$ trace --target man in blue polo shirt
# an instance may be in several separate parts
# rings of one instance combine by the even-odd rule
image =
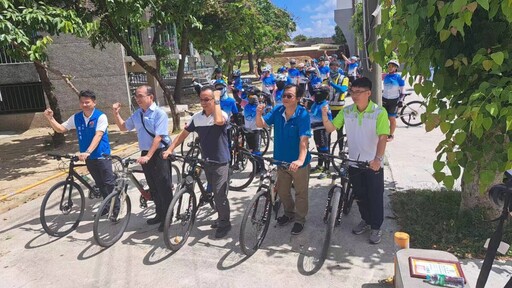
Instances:
[[[218,214],[218,219],[211,227],[217,229],[215,233],[216,238],[224,238],[231,229],[229,201],[227,197],[228,187],[228,178],[230,154],[228,143],[228,117],[226,113],[221,110],[221,92],[210,86],[201,87],[200,100],[203,111],[197,113],[193,115],[189,125],[185,128],[175,140],[163,154],[165,159],[182,143],[191,132],[197,132],[199,136],[201,149],[202,158],[206,160],[204,169],[208,183],[211,187],[213,191],[215,204]]]
[[[121,117],[119,113],[120,107],[120,103],[113,104],[113,111],[115,118],[115,122],[121,131],[129,131],[135,129],[137,132],[138,141],[141,152],[141,156],[137,159],[137,163],[141,164],[145,176],[150,189],[152,198],[155,204],[156,214],[154,218],[146,220],[149,225],[161,223],[158,229],[162,233],[164,226],[164,219],[172,199],[171,176],[169,161],[163,159],[161,155],[162,150],[172,142],[168,134],[168,117],[166,113],[155,104],[154,99],[154,91],[151,86],[143,85],[136,89],[135,99],[140,108],[136,111],[125,122]]]
[[[54,130],[59,133],[64,133],[72,129],[76,129],[79,146],[79,152],[78,156],[81,161],[85,161],[89,172],[93,178],[103,198],[107,196],[113,191],[115,183],[115,178],[112,169],[112,164],[111,159],[104,159],[103,154],[111,154],[107,128],[109,123],[106,116],[102,111],[95,109],[96,103],[96,96],[93,91],[86,90],[79,93],[79,101],[82,111],[73,115],[66,121],[61,124],[56,121],[53,116],[53,111],[49,108],[44,111],[45,116]]]
[[[277,219],[279,225],[285,225],[295,220],[291,233],[296,235],[302,232],[308,211],[308,193],[310,166],[310,162],[311,156],[308,151],[309,138],[311,137],[310,117],[306,109],[298,103],[303,95],[304,91],[299,85],[291,84],[285,87],[282,99],[283,105],[276,106],[273,110],[264,116],[262,116],[265,105],[259,105],[257,109],[256,122],[257,127],[264,128],[274,124],[274,159],[290,163],[289,170],[278,170],[277,175],[277,181],[276,185],[278,194],[284,206],[285,214]],[[293,182],[296,193],[295,198],[295,204],[291,194],[291,186]]]

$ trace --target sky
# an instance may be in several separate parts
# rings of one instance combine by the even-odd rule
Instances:
[[[291,33],[291,37],[301,34],[311,37],[329,37],[333,35],[335,26],[334,17],[334,11],[336,8],[336,0],[269,0],[275,5],[288,11],[292,16],[297,25],[296,31]]]

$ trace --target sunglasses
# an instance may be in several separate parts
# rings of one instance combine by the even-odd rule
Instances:
[[[295,95],[291,94],[284,94],[283,93],[282,98],[291,99],[295,97]]]
[[[209,98],[207,99],[200,99],[200,102],[203,103],[207,103],[213,99],[214,98]]]

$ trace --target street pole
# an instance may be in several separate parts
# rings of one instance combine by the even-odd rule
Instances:
[[[369,35],[365,35],[364,40],[369,45],[364,44],[364,54],[363,63],[366,76],[372,81],[372,100],[379,105],[382,105],[382,67],[377,63],[371,62],[369,58],[370,51],[371,52],[377,51],[377,41],[378,37],[376,34],[374,26],[381,24],[381,14],[379,9],[378,13],[374,13],[378,6],[378,0],[370,0],[366,1],[363,1],[364,17],[363,21],[367,25],[364,25],[365,29],[364,34],[369,30]]]

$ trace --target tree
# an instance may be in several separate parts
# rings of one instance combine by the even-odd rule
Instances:
[[[47,74],[49,71],[56,74],[62,78],[74,92],[78,94],[78,90],[74,86],[69,79],[70,77],[57,70],[50,67],[45,62],[47,58],[46,50],[52,42],[52,37],[61,33],[67,33],[82,37],[86,32],[86,26],[73,10],[71,11],[61,8],[62,4],[60,1],[45,1],[48,2],[55,2],[53,7],[50,3],[39,2],[28,0],[20,0],[16,1],[0,0],[0,47],[9,55],[15,59],[22,61],[30,60],[34,63],[36,70],[39,75],[46,97],[51,109],[54,111],[54,117],[58,122],[62,122],[62,117],[57,98],[53,92],[54,88]],[[64,143],[64,135],[60,133],[54,133],[52,136],[53,143],[57,146]]]
[[[296,36],[292,39],[294,42],[303,42],[308,40],[308,37],[302,34],[300,34]]]
[[[481,194],[493,183],[500,180],[503,170],[512,168],[512,147],[510,143],[512,124],[512,58],[510,54],[512,46],[512,5],[511,1],[489,0],[470,1],[466,0],[445,1],[427,0],[404,0],[396,2],[396,13],[390,17],[388,12],[392,7],[387,1],[383,6],[382,23],[391,23],[392,30],[383,25],[378,29],[382,40],[378,43],[379,51],[371,56],[382,64],[386,56],[396,50],[401,63],[404,63],[404,74],[430,76],[429,66],[434,68],[433,80],[414,85],[415,91],[425,97],[428,103],[425,118],[427,132],[439,127],[446,138],[435,148],[439,155],[434,163],[434,178],[448,187],[452,187],[456,178],[462,177],[462,196],[461,209],[471,209],[478,206],[488,206],[488,199]]]
[[[104,47],[105,43],[114,42],[120,43],[125,49],[127,54],[133,58],[142,68],[155,78],[164,92],[164,96],[170,108],[173,122],[173,132],[179,130],[180,124],[180,119],[176,111],[176,105],[170,89],[166,84],[161,74],[161,66],[162,60],[169,56],[171,52],[160,39],[164,33],[168,33],[174,22],[174,5],[181,1],[149,0],[132,0],[120,1],[98,0],[94,2],[94,8],[88,8],[86,13],[97,18],[95,28],[89,36],[91,43],[95,48],[97,46]],[[142,56],[134,43],[130,43],[130,31],[140,31],[147,28],[152,28],[153,34],[151,44],[151,48],[155,56],[156,67],[153,67],[143,60]]]
[[[346,44],[347,42],[345,36],[343,32],[339,26],[335,26],[335,33],[332,37],[333,40],[335,44],[342,45]]]

